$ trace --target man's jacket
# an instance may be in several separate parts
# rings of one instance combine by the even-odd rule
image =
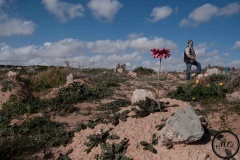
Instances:
[[[189,46],[188,45],[184,51],[184,62],[187,63],[192,63],[195,59],[196,55],[194,49]]]

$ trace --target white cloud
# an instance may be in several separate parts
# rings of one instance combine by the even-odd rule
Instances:
[[[234,45],[231,47],[234,49],[240,49],[240,41],[236,41]]]
[[[220,9],[219,8],[219,12],[218,15],[221,16],[221,15],[226,16],[230,16],[236,14],[238,14],[240,11],[240,4],[236,2],[234,3],[228,4],[227,6]]]
[[[231,67],[240,68],[240,60],[233,60],[230,64]]]
[[[204,57],[206,55],[206,51],[207,47],[206,43],[200,43],[194,48],[195,50],[195,54],[196,52],[197,59],[200,58]]]
[[[149,51],[154,48],[158,48],[159,49],[164,48],[168,48],[172,50],[176,49],[177,47],[177,46],[174,42],[170,40],[166,40],[162,38],[156,37],[152,39],[148,39],[147,37],[143,37],[139,38],[131,40],[129,46],[139,51],[143,51],[144,52]]]
[[[25,65],[64,65],[64,60],[69,60],[75,68],[80,63],[83,67],[93,63],[95,67],[107,67],[105,68],[114,67],[118,63],[127,63],[129,69],[133,69],[133,67],[140,63],[143,59],[144,53],[149,53],[150,56],[150,50],[154,47],[158,48],[167,47],[177,48],[176,44],[172,41],[157,37],[153,38],[141,37],[141,38],[121,40],[99,40],[90,42],[86,42],[76,39],[65,39],[55,42],[46,42],[39,46],[32,45],[15,48],[3,43],[0,43],[0,54],[1,60],[4,64]],[[143,46],[141,45],[146,44]]]
[[[4,36],[17,35],[30,35],[34,33],[35,29],[35,25],[32,21],[28,21],[17,18],[13,18],[11,19],[7,19],[3,21],[0,21],[0,36]]]
[[[29,20],[25,20],[17,17],[11,17],[6,13],[8,12],[2,9],[3,8],[8,5],[7,1],[0,1],[0,36],[4,36],[19,35],[30,35],[34,33],[36,26],[33,22]],[[8,8],[7,6],[6,8]]]
[[[95,42],[89,42],[87,43],[87,47],[93,51],[93,52],[98,53],[116,53],[121,52],[127,49],[128,45],[128,42],[126,41],[116,40],[118,41],[106,40],[98,40]]]
[[[62,22],[66,22],[70,20],[75,18],[82,17],[84,16],[83,11],[84,13],[84,7],[80,4],[74,4],[66,2],[62,2],[61,0],[42,0],[42,2],[44,5],[45,9],[49,10],[47,11],[54,15]]]
[[[201,23],[201,22],[205,22],[208,21],[214,17],[219,16],[230,16],[236,14],[238,14],[240,11],[240,4],[236,2],[237,3],[231,3],[224,7],[220,8],[214,5],[210,4],[205,4],[195,9],[190,13],[189,12],[188,18],[184,18],[180,21],[179,25],[182,27],[187,26],[197,25]]]
[[[173,10],[171,7],[167,6],[162,6],[164,7],[156,7],[152,10],[151,17],[153,18],[149,19],[151,22],[156,22],[161,20],[164,19],[172,14]]]
[[[211,56],[209,57],[214,56],[218,54],[218,50],[214,50],[210,52],[209,52],[207,56]]]
[[[88,4],[89,9],[91,10],[93,15],[98,19],[102,19],[101,18],[105,19],[109,21],[111,21],[113,20],[115,16],[118,12],[123,6],[118,0],[90,0],[90,2]]]
[[[142,37],[143,37],[144,34],[143,33],[137,34],[139,33],[132,33],[128,35],[128,38],[131,39],[136,39]]]
[[[197,22],[202,22],[207,21],[213,17],[217,13],[218,9],[216,6],[209,4],[204,4],[204,5],[196,9],[192,12],[190,13],[188,17],[189,17],[190,20]]]
[[[150,67],[158,71],[159,64],[159,60],[152,58],[150,51],[151,47],[160,48],[166,47],[168,48],[172,47],[171,57],[162,60],[162,68],[166,71],[182,71],[187,66],[183,61],[183,53],[177,51],[177,45],[173,41],[158,37],[153,38],[143,37],[134,39],[116,40],[100,40],[89,42],[82,41],[78,39],[65,39],[55,42],[46,42],[39,46],[32,45],[15,48],[3,43],[0,43],[0,50],[1,64],[18,65],[57,65],[64,66],[64,60],[69,60],[71,66],[74,67],[88,67],[90,66],[100,68],[112,68],[119,63],[124,63],[128,64],[127,69],[133,69],[138,66]],[[210,46],[205,43],[199,43],[194,47],[197,55],[197,61],[201,62],[203,69],[207,64],[225,66],[227,65],[236,67],[240,65],[239,61],[232,61],[226,57],[220,55],[217,50],[207,51]],[[114,48],[111,50],[109,52],[109,48]],[[195,70],[194,66],[192,69]]]
[[[148,52],[152,49],[154,48],[158,48],[160,49],[165,47],[166,48],[170,48],[168,49],[174,50],[178,47],[177,46],[173,41],[162,38],[157,37],[150,39],[146,37],[140,37],[138,38],[126,40],[114,40],[116,41],[110,40],[98,40],[94,42],[87,42],[87,46],[92,52],[97,53],[121,53],[128,49],[132,49],[141,52]]]
[[[229,56],[229,53],[224,53],[223,56]]]
[[[3,5],[4,1],[5,0],[0,0],[0,7]]]
[[[181,27],[186,26],[191,26],[192,25],[190,20],[189,20],[185,18],[184,18],[180,21],[180,25]]]
[[[134,61],[138,61],[142,59],[142,58],[138,52],[133,52],[135,53],[120,55],[116,55],[118,54],[111,55],[108,57],[107,58],[108,61],[116,63],[125,63],[131,61],[131,62]]]

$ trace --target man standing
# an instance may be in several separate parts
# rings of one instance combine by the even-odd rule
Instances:
[[[191,66],[194,65],[198,68],[197,69],[196,74],[200,74],[201,72],[201,65],[200,63],[196,61],[196,56],[195,52],[193,48],[193,41],[191,40],[188,41],[188,46],[186,48],[184,52],[184,61],[186,64],[186,79],[189,80],[190,80]]]

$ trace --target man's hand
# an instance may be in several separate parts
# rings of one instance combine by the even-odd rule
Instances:
[[[195,57],[194,59],[191,59],[190,61],[192,64],[195,60]]]

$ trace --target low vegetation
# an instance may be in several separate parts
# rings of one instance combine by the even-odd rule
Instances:
[[[150,68],[139,66],[140,67],[136,67],[133,71],[140,75],[144,75],[157,73],[151,68]]]
[[[32,154],[43,150],[47,150],[52,147],[55,147],[66,144],[71,141],[71,139],[73,136],[73,132],[65,131],[64,124],[53,122],[47,118],[37,118],[23,122],[20,126],[13,125],[13,126],[8,125],[10,117],[4,114],[3,114],[1,119],[0,132],[0,159],[26,159],[27,157],[31,157]]]
[[[0,113],[0,159],[34,159],[33,155],[40,152],[45,153],[50,148],[68,144],[72,139],[75,132],[79,132],[88,128],[93,128],[98,124],[102,123],[107,124],[111,123],[116,126],[122,121],[127,121],[129,110],[120,111],[125,107],[129,106],[132,103],[123,96],[119,99],[113,97],[114,90],[119,89],[121,84],[128,81],[127,77],[121,75],[113,72],[113,70],[103,69],[86,69],[76,70],[79,74],[79,78],[83,77],[89,80],[87,83],[75,83],[64,86],[66,82],[66,76],[75,71],[74,69],[61,67],[44,67],[38,66],[36,72],[29,74],[26,69],[20,73],[22,81],[17,83],[7,79],[3,74],[0,78],[1,91],[5,93],[14,91],[18,89],[20,83],[24,84],[25,92],[32,95],[25,98],[19,98],[21,92],[12,93],[7,101],[2,106]],[[240,114],[240,104],[227,102],[226,95],[240,89],[240,72],[229,75],[214,75],[199,81],[179,85],[177,89],[169,92],[168,97],[193,103],[197,102],[206,107],[202,109],[196,109],[198,115],[204,116],[209,113],[219,112],[228,109],[229,113],[235,113]],[[94,134],[87,137],[89,141],[85,144],[88,149],[84,150],[88,153],[95,147],[100,146],[103,153],[94,155],[96,160],[111,159],[131,160],[125,155],[128,145],[128,139],[124,139],[116,143],[109,140],[118,140],[122,139],[116,135],[110,135],[111,128],[98,134]],[[131,110],[136,113],[131,117],[140,118],[145,117],[152,113],[167,111],[167,107],[178,107],[178,105],[166,106],[169,104],[161,102],[161,110],[155,100],[148,98],[144,101],[140,101],[133,105],[138,106]],[[67,124],[54,122],[49,118],[53,115],[59,115],[64,116],[74,112],[90,117],[87,123],[81,123],[77,125],[72,129]],[[144,150],[148,150],[156,154],[157,150],[154,147],[158,141],[154,133],[151,142],[141,141],[140,143]],[[89,102],[101,104],[95,107],[91,106],[87,113],[79,111],[75,104]],[[148,75],[155,74],[155,71],[150,68],[138,67],[133,70],[141,75]],[[54,97],[46,99],[39,97],[40,93],[46,93],[53,88],[60,88]],[[65,159],[71,159],[67,156],[73,151],[69,149],[69,152],[59,155],[58,160]],[[36,113],[42,113],[43,117],[27,118],[22,118],[26,115],[30,115]],[[99,101],[105,98],[113,100],[113,102],[102,104]],[[165,126],[165,122],[155,126],[156,130],[160,130]],[[18,124],[12,124],[11,121],[16,119],[22,122]],[[226,115],[221,115],[220,120],[226,122]],[[218,131],[208,129],[209,133],[213,135]],[[169,143],[166,148],[171,148],[173,144]],[[201,118],[202,123],[207,121],[203,118]],[[157,84],[150,80],[153,86]],[[164,87],[165,83],[159,86]],[[129,83],[129,88],[132,84],[133,83]],[[147,87],[139,85],[142,88]]]
[[[30,160],[35,153],[47,151],[49,148],[67,144],[72,139],[74,132],[82,130],[88,127],[94,127],[93,123],[97,124],[98,123],[89,121],[89,124],[80,124],[72,130],[69,129],[67,124],[54,122],[48,118],[53,114],[65,115],[78,110],[75,106],[75,104],[89,101],[94,102],[111,96],[114,88],[119,86],[119,83],[124,82],[124,78],[117,75],[108,73],[97,76],[92,75],[101,71],[99,70],[86,71],[86,72],[93,83],[92,85],[76,83],[70,84],[64,87],[63,85],[66,83],[66,77],[69,73],[69,68],[57,68],[51,67],[47,68],[43,68],[40,72],[39,70],[33,74],[24,74],[24,77],[21,77],[21,82],[28,86],[24,88],[29,94],[36,92],[46,92],[49,88],[60,87],[58,94],[52,98],[44,99],[32,95],[31,98],[18,98],[20,95],[11,94],[7,102],[2,105],[2,110],[0,110],[0,159],[23,159],[28,157]],[[113,123],[117,125],[120,119],[124,121],[126,118],[126,111],[122,114],[117,113],[121,107],[128,105],[131,102],[124,100],[115,100],[117,101],[102,106],[101,110],[111,108],[106,115],[110,116],[111,113],[114,113],[107,123]],[[13,82],[5,79],[7,77],[0,81],[2,88],[2,92],[6,92],[11,91],[19,85],[19,84]],[[35,113],[39,113],[43,113],[43,117],[38,117],[31,119],[25,119],[21,118],[26,114],[29,115]],[[22,120],[21,124],[17,125],[10,125],[10,122],[16,118]],[[68,158],[68,154],[61,154],[57,159]],[[103,120],[99,120],[99,124]],[[19,94],[20,92],[15,93]]]

